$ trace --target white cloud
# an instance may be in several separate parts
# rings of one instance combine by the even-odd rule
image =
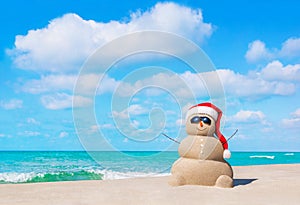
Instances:
[[[106,124],[102,124],[98,126],[102,129],[113,129],[114,128],[113,124],[108,123],[104,123]]]
[[[265,45],[265,43],[259,40],[256,40],[252,42],[248,45],[248,51],[247,51],[245,56],[247,60],[247,61],[252,62],[256,62],[263,59],[269,59],[273,56],[272,55],[268,50]]]
[[[146,108],[141,106],[142,105],[136,104],[132,104],[134,105],[131,105],[127,108],[123,110],[120,112],[116,111],[112,111],[112,115],[115,117],[117,117],[123,119],[128,119],[130,115],[131,116],[135,116],[144,114],[149,112]]]
[[[25,130],[27,131],[21,132],[16,133],[21,136],[30,137],[38,136],[42,134],[41,133],[36,131],[31,131]]]
[[[189,103],[187,103],[182,109],[183,115],[185,116],[189,109],[193,106],[195,106],[193,104]]]
[[[72,106],[73,98],[75,98],[74,101],[77,104],[73,104],[74,109],[75,108],[78,107],[82,107],[89,106],[92,102],[92,100],[91,99],[80,96],[75,96],[69,95],[65,93],[54,93],[56,94],[46,95],[45,95],[41,97],[41,101],[44,107],[51,110],[55,110],[62,109],[71,108]]]
[[[26,121],[28,124],[40,125],[40,122],[33,118],[27,118]]]
[[[58,91],[65,90],[72,90],[74,86],[75,80],[76,82],[77,76],[75,75],[49,75],[45,76],[41,76],[41,78],[40,79],[36,79],[30,80],[26,82],[21,86],[21,90],[28,93],[37,94],[48,92]]]
[[[8,101],[0,101],[0,107],[7,110],[18,109],[23,107],[23,101],[21,100],[16,99],[12,99]]]
[[[300,38],[291,38],[287,40],[286,40],[283,44],[279,54],[280,55],[284,57],[295,57],[300,56]]]
[[[178,5],[178,4],[170,2],[165,3],[158,3],[149,11],[143,13],[139,11],[131,14],[131,20],[128,24],[136,30],[153,30],[166,31],[176,33],[197,41],[200,42],[206,37],[210,36],[212,32],[212,28],[211,24],[205,23],[203,21],[202,11],[199,9],[192,9],[188,7]]]
[[[140,124],[139,121],[135,120],[134,120],[130,123],[136,128],[138,128]]]
[[[41,101],[44,106],[48,109],[54,109],[52,110],[70,108],[72,107],[72,95],[66,93],[72,93],[76,82],[78,77],[79,76],[70,74],[68,75],[58,75],[51,75],[43,76],[39,79],[30,80],[19,86],[19,90],[29,93],[34,94],[46,94],[41,97]],[[76,94],[82,94],[87,95],[94,94],[96,88],[97,90],[97,94],[102,94],[107,92],[111,92],[115,89],[119,82],[112,78],[106,75],[100,74],[86,74],[81,76],[80,81],[77,85],[78,87]],[[92,101],[88,98],[77,95],[74,100],[74,107],[80,107],[90,105]],[[97,89],[98,81],[103,77],[98,89]],[[9,105],[4,105],[7,107]]]
[[[283,125],[287,128],[300,128],[300,108],[299,108],[290,114],[291,116],[291,118],[285,119],[284,119],[281,121]]]
[[[282,122],[284,126],[284,127],[289,128],[299,128],[300,126],[300,118],[291,118],[289,119],[283,119]]]
[[[241,110],[234,115],[227,118],[229,119],[226,119],[230,122],[247,123],[261,123],[265,124],[266,123],[265,118],[265,116],[263,112],[261,111],[242,110]]]
[[[297,110],[292,113],[291,114],[292,117],[296,118],[300,118],[300,108],[297,109]]]
[[[63,131],[59,133],[59,138],[64,138],[70,135],[68,134],[70,133]]]
[[[181,108],[182,116],[185,117],[187,113],[187,111],[194,105],[190,103],[187,103],[186,105]],[[186,119],[184,118],[181,118],[177,119],[175,124],[178,126],[184,126],[186,123]]]
[[[83,74],[85,75],[81,75],[78,79],[75,75],[73,79],[74,80],[72,89],[74,87],[76,82],[77,89],[76,87],[76,92],[82,94],[94,94],[96,91],[95,89],[97,88],[97,92],[98,94],[102,94],[108,92],[112,92],[119,84],[119,82],[113,78],[110,78],[109,76],[101,74]],[[100,84],[100,80],[101,78],[101,82]]]
[[[207,96],[206,88],[205,87],[198,75],[188,72],[184,72],[186,73],[180,74],[158,73],[147,78],[131,83],[126,82],[120,83],[116,93],[117,94],[124,97],[127,96],[131,96],[138,91],[143,89],[147,89],[146,95],[150,96],[157,96],[163,94],[165,94],[169,92],[182,99],[186,99],[191,98],[194,96],[193,90],[197,92],[198,95],[203,96]]]
[[[210,90],[224,89],[227,95],[238,97],[253,98],[263,97],[273,95],[280,95],[284,96],[293,94],[296,90],[295,84],[291,82],[280,81],[274,78],[271,78],[268,70],[271,66],[269,65],[260,72],[254,74],[252,73],[245,75],[237,73],[229,69],[220,69],[216,71],[201,73],[200,74],[187,71],[181,74],[173,74],[173,75],[161,73],[142,80],[139,80],[133,84],[125,83],[121,83],[119,88],[117,94],[121,96],[130,96],[137,91],[149,85],[155,85],[159,88],[166,90],[174,95],[179,99],[186,100],[191,99],[193,94],[197,97],[208,97],[208,91],[204,83],[209,81],[208,85],[214,86],[214,83],[209,82],[215,79],[215,76],[219,76],[219,78],[222,83],[223,87],[210,87]],[[285,70],[289,70],[294,66],[286,66]],[[289,74],[285,77],[292,76],[297,72],[291,72],[294,74]],[[293,67],[298,69],[298,64]],[[282,79],[285,75],[281,75]]]
[[[262,79],[259,75],[244,75],[240,74],[228,69],[222,69],[217,71],[224,86],[226,93],[232,95],[240,97],[254,97],[274,95],[289,95],[294,93],[296,88],[293,83],[286,82],[270,81]]]
[[[115,129],[115,126],[114,125],[109,123],[105,123],[105,124],[94,125],[90,126],[89,131],[89,132],[95,134],[93,133],[98,133],[100,129],[101,131],[101,129],[108,130]]]
[[[21,91],[33,94],[37,94],[53,92],[62,91],[73,91],[75,84],[77,81],[78,76],[70,74],[68,75],[63,74],[61,75],[51,75],[43,76],[39,79],[30,80],[19,86]],[[97,92],[100,94],[113,91],[119,83],[119,82],[112,78],[106,75],[100,74],[86,74],[81,76],[81,80],[78,83],[78,92],[80,93],[89,94],[94,93],[100,79],[103,77],[101,84]]]
[[[300,64],[290,65],[285,66],[279,61],[274,61],[268,64],[267,65],[267,66],[262,69],[261,73],[261,77],[267,80],[271,80],[288,81],[300,81]]]
[[[99,126],[97,125],[92,125],[89,130],[92,132],[90,133],[94,133],[98,132]]]
[[[126,110],[126,112],[127,112],[131,115],[139,115],[147,113],[147,110],[145,108],[138,104],[132,104],[134,105],[130,105]]]
[[[14,57],[14,61],[19,68],[37,70],[42,70],[54,72],[69,71],[75,68],[79,68],[77,64],[81,64],[82,62],[93,49],[95,38],[92,36],[93,32],[93,27],[96,23],[93,21],[84,21],[82,18],[75,14],[67,14],[62,17],[52,20],[46,28],[31,30],[24,36],[20,35],[16,36],[15,44],[15,48],[7,52]]]
[[[184,126],[185,124],[185,120],[181,118],[176,120],[176,125],[179,126]]]
[[[72,96],[69,95],[64,93],[57,93],[54,95],[45,95],[41,97],[41,101],[45,108],[53,110],[61,109],[70,108],[72,104]]]
[[[280,49],[276,48],[272,48],[272,49],[267,48],[264,42],[260,40],[256,40],[248,44],[248,49],[245,55],[246,60],[253,63],[258,62],[262,60],[269,60],[277,58],[290,58],[299,57],[300,55],[300,38],[297,38],[294,37],[287,39],[282,45]]]
[[[16,36],[15,45],[13,49],[7,51],[8,54],[12,56],[16,65],[20,68],[28,70],[33,70],[41,72],[49,72],[62,73],[76,71],[83,62],[96,48],[121,35],[137,31],[146,30],[152,30],[165,31],[178,34],[201,43],[205,38],[210,36],[212,32],[212,25],[204,22],[201,10],[197,9],[193,9],[170,2],[158,3],[149,10],[144,12],[138,11],[131,14],[128,22],[120,21],[111,21],[107,23],[100,22],[96,22],[92,20],[85,20],[76,14],[66,14],[51,21],[47,27],[30,31],[25,35],[20,35]]]

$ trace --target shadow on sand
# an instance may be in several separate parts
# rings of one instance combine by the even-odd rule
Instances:
[[[246,185],[252,183],[254,181],[259,180],[257,179],[234,179],[234,182],[233,183],[234,187],[242,185]]]

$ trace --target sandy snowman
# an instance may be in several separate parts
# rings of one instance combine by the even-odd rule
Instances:
[[[220,120],[222,116],[222,111],[214,105],[210,103],[201,103],[190,108],[187,113],[186,120],[186,131],[188,135],[180,144],[178,150],[180,157],[173,165],[171,171],[171,176],[169,182],[169,184],[173,186],[188,185],[196,185],[215,186],[229,188],[233,186],[233,172],[231,166],[223,158],[230,158],[230,152],[228,149],[227,141],[219,130],[220,124]]]

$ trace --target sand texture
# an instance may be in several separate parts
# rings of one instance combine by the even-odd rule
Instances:
[[[288,165],[269,165],[255,166],[233,167],[234,173],[234,188],[222,188],[201,186],[189,185],[177,187],[172,187],[167,184],[168,177],[153,177],[115,180],[93,181],[60,182],[50,183],[14,184],[4,184],[0,185],[0,205],[7,205],[15,204],[46,205],[51,204],[55,205],[68,204],[72,205],[81,204],[149,204],[157,205],[160,204],[214,204],[218,205],[233,204],[253,204],[257,205],[276,204],[295,204],[300,205],[300,164],[292,164]]]

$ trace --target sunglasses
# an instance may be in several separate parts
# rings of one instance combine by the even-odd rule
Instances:
[[[193,117],[190,121],[191,123],[196,124],[200,123],[200,121],[201,121],[206,124],[211,125],[211,120],[207,117],[202,117],[197,116]]]

